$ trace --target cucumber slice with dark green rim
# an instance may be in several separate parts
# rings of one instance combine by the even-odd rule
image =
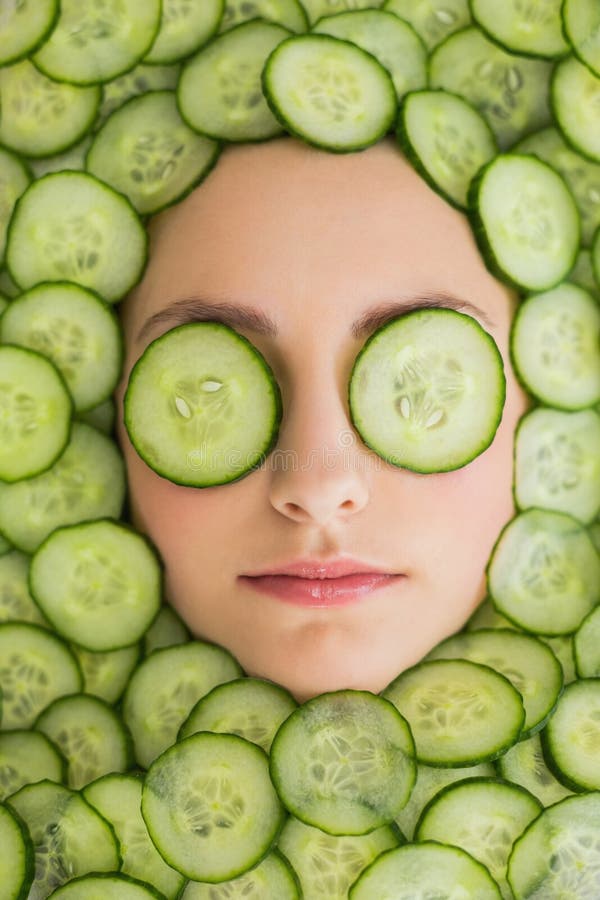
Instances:
[[[302,0],[302,4],[307,13],[309,20],[311,26],[323,16],[349,10],[381,7],[383,0]]]
[[[383,696],[393,703],[409,723],[415,741],[417,761],[434,766],[462,767],[496,759],[520,738],[526,714],[520,695],[507,678],[487,666],[465,660],[433,660],[417,664],[399,675],[383,692]]]
[[[591,523],[600,511],[600,416],[593,408],[575,412],[566,412],[542,407],[530,411],[520,420],[515,438],[515,485],[514,494],[517,506],[521,509],[536,507],[564,512],[586,523]]]
[[[591,792],[583,796],[569,797],[547,809],[529,825],[515,843],[508,863],[508,880],[516,900],[564,900],[568,897],[574,897],[578,900],[597,900],[599,884],[598,876],[600,857],[600,792]]]
[[[384,10],[391,12],[410,23],[423,40],[430,51],[443,40],[451,34],[471,24],[471,19],[468,0],[386,0],[383,6]]]
[[[274,48],[291,33],[285,27],[259,19],[255,19],[240,24],[213,39],[185,64],[177,88],[177,100],[181,116],[192,129],[209,137],[234,142],[262,141],[282,133],[283,129],[271,111],[262,92],[260,78],[265,61]]]
[[[300,900],[304,896],[301,891],[296,873],[284,857],[275,849],[250,871],[235,878],[219,884],[210,884],[189,880],[181,896],[181,900],[240,900],[265,898],[265,900]]]
[[[189,737],[166,750],[150,767],[144,779],[141,810],[152,840],[167,863],[194,881],[220,882],[233,878],[254,867],[267,855],[278,835],[284,820],[285,812],[269,779],[268,758],[262,749],[238,736],[203,732]]]
[[[148,346],[131,371],[124,399],[124,423],[133,445],[143,460],[157,473],[175,483],[196,487],[208,487],[237,480],[245,476],[262,463],[276,442],[282,414],[282,403],[279,388],[270,367],[258,349],[246,338],[221,323],[203,322],[178,326],[155,340]]]
[[[560,664],[548,646],[534,637],[506,629],[482,629],[474,632],[465,632],[448,638],[436,646],[428,655],[427,659],[464,659],[489,666],[510,680],[522,697],[526,715],[520,739],[524,739],[542,728],[553,712],[563,688],[563,672]]]
[[[538,638],[548,645],[562,666],[565,685],[576,679],[573,639],[573,635],[559,635],[555,636],[539,635]]]
[[[108,0],[100,5],[83,4],[77,0],[61,0],[59,18],[50,36],[32,58],[36,66],[49,77],[57,81],[63,81],[83,85],[109,81],[134,67],[150,49],[158,33],[161,14],[161,0]]]
[[[189,641],[191,637],[189,630],[170,604],[163,603],[158,614],[143,637],[143,655],[147,656],[155,650],[185,643]]]
[[[569,42],[575,55],[598,76],[600,76],[600,9],[594,0],[564,0],[561,8],[563,25],[565,36]]]
[[[20,0],[20,2],[14,2],[4,3],[2,9],[2,45],[0,51],[0,66],[5,66],[15,62],[33,52],[44,42],[56,23],[59,12],[59,5],[58,0]]]
[[[0,883],[4,900],[27,900],[34,876],[35,864],[34,847],[25,824],[16,811],[0,804],[0,846],[2,850],[0,857]]]
[[[286,130],[313,145],[334,152],[349,152],[359,150],[375,143],[393,128],[397,107],[395,87],[389,72],[369,53],[351,42],[321,34],[308,34],[293,37],[281,42],[268,58],[262,73],[262,88],[269,105]]]
[[[144,63],[155,64],[172,64],[194,53],[216,33],[224,12],[225,0],[205,0],[200,4],[190,4],[176,0],[162,0],[162,12],[159,31],[149,51],[144,58]]]
[[[200,731],[209,731],[219,733],[233,733],[257,744],[268,753],[276,731],[286,718],[297,708],[298,704],[286,689],[272,682],[246,676],[240,679],[218,685],[198,701],[179,730],[178,740]]]
[[[31,181],[31,173],[23,161],[14,153],[0,146],[0,263],[3,259],[6,245],[7,228],[17,200],[25,190]],[[0,314],[1,316],[6,301],[0,304]]]
[[[169,900],[173,900],[180,895],[184,882],[183,876],[165,863],[152,842],[141,814],[142,779],[131,775],[108,774],[85,786],[82,792],[84,797],[113,827],[121,849],[122,859],[121,871],[127,875],[147,881],[164,894]]]
[[[131,98],[113,113],[97,133],[86,157],[86,170],[128,197],[141,216],[153,214],[179,200],[201,181],[216,163],[221,148],[218,143],[195,133],[183,122],[177,109],[174,91],[155,91]]]
[[[81,141],[64,152],[49,157],[45,157],[38,159],[30,159],[29,163],[35,178],[41,178],[43,175],[64,170],[83,171],[85,168],[85,156],[93,138],[92,133],[88,133]]]
[[[552,805],[573,793],[557,780],[545,763],[541,746],[540,734],[538,733],[525,740],[521,740],[500,757],[495,763],[499,775],[506,780],[525,788],[545,806]]]
[[[572,269],[579,249],[580,233],[580,219],[573,196],[560,175],[546,163],[533,156],[508,153],[498,156],[482,168],[471,184],[468,194],[470,211],[475,236],[489,269],[518,288],[533,291],[547,290],[565,278]]]
[[[113,829],[83,798],[80,793],[49,781],[45,780],[24,787],[10,797],[6,804],[18,813],[26,823],[35,849],[36,864],[35,877],[29,896],[30,900],[43,900],[56,888],[75,876],[91,872],[112,872],[118,870],[121,862]]]
[[[470,897],[480,900],[501,900],[501,892],[486,867],[460,848],[431,841],[424,841],[417,844],[410,844],[384,852],[369,865],[351,887],[348,894],[349,900],[383,900],[389,898],[396,900],[452,900],[456,897]]]
[[[334,835],[364,834],[392,821],[408,799],[416,777],[413,740],[407,722],[387,700],[365,691],[341,690],[322,694],[306,702],[287,718],[279,729],[271,747],[270,765],[271,779],[285,807],[301,821]]]
[[[585,618],[574,636],[574,650],[577,676],[581,678],[600,677],[600,607],[596,607]]]
[[[58,528],[41,544],[32,559],[30,569],[30,589],[36,601],[48,619],[61,635],[91,651],[112,650],[135,644],[153,620],[160,606],[162,586],[162,566],[154,548],[145,537],[128,526],[110,519],[99,519]]]
[[[0,733],[0,800],[5,800],[25,785],[43,780],[49,780],[60,783],[66,781],[67,771],[66,760],[52,741],[40,732],[22,729],[14,729]]]
[[[584,525],[566,514],[545,510],[531,509],[516,516],[504,527],[492,552],[487,569],[489,590],[497,609],[524,630],[549,635],[570,634],[579,627],[583,619],[600,600],[600,559]]]
[[[278,848],[289,860],[298,876],[305,898],[326,898],[330,900],[347,900],[348,888],[371,862],[384,851],[398,846],[400,842],[396,829],[385,825],[365,835],[346,835],[336,836],[327,834],[290,816],[284,825],[278,840]]]
[[[425,87],[427,83],[427,51],[422,40],[410,25],[393,14],[379,9],[354,10],[323,17],[310,29],[313,34],[325,34],[354,43],[377,58],[390,74],[394,84],[398,100],[402,98],[407,92]]]
[[[236,25],[253,18],[260,17],[277,23],[294,32],[302,33],[307,31],[309,26],[307,14],[300,0],[225,0],[225,7],[219,30],[221,32],[229,30]]]
[[[516,630],[516,626],[505,617],[498,613],[493,604],[491,599],[488,595],[481,604],[476,609],[465,625],[465,630],[470,631],[474,631],[482,629],[512,629]]]
[[[0,324],[1,342],[16,344],[36,351],[48,357],[62,373],[73,399],[75,412],[84,411],[104,401],[112,394],[121,373],[123,354],[123,340],[119,323],[113,309],[96,294],[69,281],[37,285],[12,302]]]
[[[492,131],[483,116],[461,97],[439,89],[431,91],[420,91],[407,94],[400,108],[397,126],[397,137],[405,153],[413,165],[434,189],[455,206],[466,209],[468,189],[471,181],[480,168],[497,154],[497,143]]]
[[[166,900],[165,895],[148,883],[120,873],[108,873],[104,874],[87,874],[71,880],[50,895],[58,900]]]
[[[551,100],[556,123],[567,141],[573,148],[594,161],[600,162],[600,79],[582,63],[573,57],[568,57],[556,66],[553,73],[551,87]]]
[[[140,280],[146,261],[148,237],[140,219],[127,198],[87,173],[65,171],[46,175],[29,186],[18,201],[8,230],[7,264],[13,277],[24,291],[43,281],[69,280],[91,289],[110,302],[118,301]]]
[[[491,39],[497,42],[510,52],[537,57],[554,58],[565,55],[571,50],[562,33],[560,10],[563,0],[545,0],[541,3],[524,4],[517,0],[510,0],[500,5],[492,0],[469,0],[472,17]]]
[[[28,581],[30,557],[20,552],[9,548],[8,552],[2,555],[0,559],[0,622],[18,621],[47,626],[49,624],[33,599],[29,591]]]
[[[166,66],[148,65],[141,63],[129,72],[104,84],[102,88],[103,98],[95,124],[96,129],[102,125],[108,116],[129,99],[149,91],[172,90],[176,88],[181,69],[179,65]]]
[[[241,668],[230,653],[221,647],[201,641],[192,641],[185,644],[156,650],[141,663],[132,676],[125,692],[122,708],[124,721],[133,735],[136,759],[141,766],[147,768],[156,757],[175,742],[178,730],[198,700],[219,684],[239,678],[242,674]]]
[[[541,743],[546,763],[557,778],[568,787],[575,791],[590,791],[600,789],[600,678],[581,678],[567,686],[549,723],[541,734]]]
[[[0,100],[2,104],[2,116],[0,120],[0,141],[8,147],[29,157],[44,157],[63,152],[80,140],[91,127],[99,107],[101,96],[98,86],[83,87],[61,84],[44,75],[27,59],[13,66],[0,70]]]
[[[114,651],[96,652],[87,651],[73,644],[72,649],[81,667],[84,680],[84,692],[100,698],[111,704],[115,704],[120,698],[136,666],[140,660],[141,652],[140,643]]]
[[[423,473],[455,470],[467,464],[491,445],[501,419],[505,398],[505,382],[502,358],[492,337],[470,316],[447,309],[419,310],[405,315],[378,329],[367,341],[355,360],[349,383],[349,402],[352,421],[365,444],[391,464]]]
[[[2,421],[0,431],[0,479],[11,483],[35,476],[49,469],[65,451],[70,438],[73,407],[72,400],[64,379],[52,362],[37,352],[8,344],[0,345],[0,408],[2,412]]]

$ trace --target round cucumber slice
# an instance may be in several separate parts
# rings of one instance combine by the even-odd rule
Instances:
[[[468,0],[444,0],[443,4],[436,0],[386,0],[383,7],[385,10],[393,13],[410,24],[421,37],[430,51],[448,36],[456,31],[464,28],[471,24],[471,19]]]
[[[600,162],[600,79],[585,65],[573,56],[569,56],[556,66],[553,73],[551,85],[551,99],[556,122],[568,143],[585,156],[596,162]]]
[[[352,420],[364,443],[390,464],[424,473],[454,470],[466,465],[491,444],[501,419],[505,398],[505,380],[502,358],[494,341],[472,317],[447,309],[421,310],[405,315],[378,329],[367,341],[354,362],[349,385],[349,403]]]
[[[593,73],[600,77],[600,8],[594,0],[564,0],[561,7],[563,27],[565,35],[575,55],[590,68]]]
[[[247,475],[262,463],[276,442],[282,413],[280,391],[272,371],[261,353],[244,337],[222,323],[202,322],[178,326],[155,340],[146,349],[131,371],[124,401],[124,423],[133,445],[143,460],[160,475],[178,484],[196,487],[208,487],[235,481]]]
[[[488,35],[491,39],[499,43],[510,52],[527,56],[553,58],[564,55],[569,52],[570,48],[562,33],[560,11],[562,0],[545,0],[540,4],[524,4],[518,0],[508,0],[500,5],[492,0],[470,0],[470,9],[474,20]]]
[[[600,790],[600,769],[598,762],[600,755],[600,677],[581,678],[566,686],[553,715],[541,735],[541,739],[544,756],[550,769],[563,784],[575,791],[585,791]]]
[[[23,553],[9,548],[0,558],[0,622],[13,622],[18,621],[47,626],[47,621],[31,596],[28,584],[30,557]]]
[[[220,32],[229,30],[236,25],[257,17],[275,22],[294,32],[306,32],[309,26],[307,15],[303,4],[298,0],[226,0],[223,16],[219,28]]]
[[[148,883],[134,878],[128,875],[116,873],[106,873],[104,874],[88,874],[72,879],[51,894],[58,900],[166,900],[166,896]]]
[[[511,748],[495,762],[499,774],[506,780],[523,787],[540,800],[543,806],[549,806],[571,795],[571,791],[558,781],[546,765],[541,745],[540,733],[536,733],[530,738],[520,741]]]
[[[180,900],[244,900],[248,898],[282,900],[300,900],[306,896],[301,893],[296,874],[285,858],[275,849],[250,871],[235,878],[216,885],[202,882],[188,881]]]
[[[31,180],[31,174],[24,162],[15,153],[0,147],[0,264],[3,259],[6,245],[7,228],[15,206],[16,202],[28,186]],[[6,300],[4,303],[0,302],[0,316],[4,309]]]
[[[149,65],[141,63],[129,72],[103,85],[102,95],[102,101],[95,124],[96,130],[104,123],[108,116],[120,107],[130,98],[144,94],[150,91],[175,90],[180,73],[180,65],[169,66]]]
[[[144,57],[144,62],[148,64],[172,64],[194,53],[216,33],[223,16],[226,0],[204,0],[200,3],[191,4],[177,0],[162,0],[162,13],[159,30],[150,50]]]
[[[0,804],[0,846],[2,850],[0,857],[0,883],[2,887],[2,894],[5,900],[27,900],[34,876],[35,866],[34,848],[27,827],[16,811]]]
[[[585,618],[574,636],[574,651],[578,678],[600,677],[600,607],[595,607]]]
[[[0,66],[5,66],[16,61],[33,52],[44,42],[54,26],[59,13],[59,5],[58,0],[19,0],[19,2],[13,2],[3,3],[1,12],[2,40],[0,52]]]
[[[315,23],[324,15],[346,11],[350,7],[353,9],[376,8],[382,5],[383,0],[349,0],[319,0],[303,0],[303,5],[308,15],[309,21],[312,26]]]
[[[0,800],[4,801],[26,784],[34,783],[45,779],[60,783],[66,781],[66,761],[56,746],[41,732],[23,729],[13,729],[0,733]]]

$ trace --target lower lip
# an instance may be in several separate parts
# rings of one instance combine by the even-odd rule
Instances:
[[[374,573],[350,574],[339,578],[313,579],[281,575],[270,575],[257,577],[241,576],[242,580],[247,583],[255,590],[272,595],[285,602],[306,607],[328,607],[347,605],[358,601],[366,597],[376,590],[399,580],[405,576]]]

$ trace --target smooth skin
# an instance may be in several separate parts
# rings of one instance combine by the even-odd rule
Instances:
[[[228,146],[208,178],[181,203],[152,220],[150,261],[142,282],[121,305],[127,352],[123,378],[117,392],[119,437],[127,463],[133,523],[153,540],[166,566],[166,595],[196,636],[226,646],[249,674],[273,680],[289,688],[299,700],[343,687],[381,691],[400,671],[417,662],[440,640],[459,629],[485,595],[485,566],[501,528],[514,513],[511,489],[514,427],[529,405],[510,368],[507,339],[517,297],[486,270],[465,216],[448,205],[413,171],[390,136],[363,152],[341,155],[320,151],[288,136],[261,144]],[[134,451],[122,423],[122,400],[131,368],[150,341],[183,321],[165,312],[174,302],[199,295],[213,303],[253,306],[277,322],[278,336],[259,334],[247,327],[237,327],[265,356],[282,390],[283,414],[277,447],[263,466],[232,484],[200,489],[178,486],[155,474]],[[362,443],[351,422],[346,394],[353,362],[368,337],[351,333],[351,324],[377,303],[402,300],[408,309],[440,294],[477,306],[483,316],[466,307],[494,337],[504,358],[508,399],[492,446],[469,464],[455,472],[420,475],[388,464]],[[347,555],[404,576],[349,606],[300,608],[248,587],[239,577],[305,557],[327,559]],[[162,315],[137,338],[145,322],[155,314]]]

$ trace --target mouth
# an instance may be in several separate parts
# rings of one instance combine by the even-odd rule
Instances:
[[[306,607],[323,607],[327,608],[352,604],[367,598],[376,591],[404,579],[406,575],[371,571],[362,571],[335,577],[303,577],[280,573],[255,576],[240,576],[240,580],[254,590],[275,597],[283,602]]]

